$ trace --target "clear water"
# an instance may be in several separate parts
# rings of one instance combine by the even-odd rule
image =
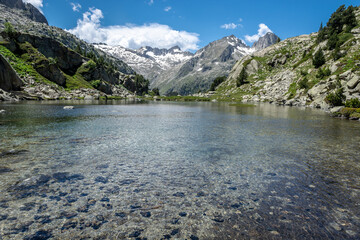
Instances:
[[[0,239],[225,239],[360,239],[360,123],[330,118],[327,114],[317,110],[283,107],[265,104],[254,107],[233,107],[226,103],[152,103],[136,104],[117,102],[111,104],[71,102],[1,104],[0,108],[7,111],[0,118]],[[64,110],[63,105],[75,105],[75,110]]]

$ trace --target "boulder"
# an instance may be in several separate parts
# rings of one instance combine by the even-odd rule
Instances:
[[[353,89],[357,86],[360,81],[360,77],[358,75],[354,75],[347,83],[347,86],[349,89]]]
[[[259,62],[257,60],[253,59],[254,60],[251,60],[249,64],[248,64],[246,68],[246,72],[250,75],[256,73],[259,69],[261,66]]]

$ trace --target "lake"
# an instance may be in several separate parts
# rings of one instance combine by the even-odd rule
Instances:
[[[282,107],[268,104],[231,106],[227,103],[115,102],[56,102],[25,102],[13,104],[0,103],[0,109],[6,110],[0,116],[0,239],[219,239],[360,239],[360,122],[332,118],[322,111],[308,108]],[[63,110],[64,105],[74,105],[74,110]]]

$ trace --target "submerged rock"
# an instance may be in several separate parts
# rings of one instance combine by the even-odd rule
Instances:
[[[41,231],[37,231],[35,234],[28,236],[25,237],[24,240],[45,240],[53,237],[52,233],[49,231],[43,230],[39,230]]]

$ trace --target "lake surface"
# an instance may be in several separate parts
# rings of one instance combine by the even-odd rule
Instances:
[[[360,122],[334,119],[319,110],[286,107],[264,104],[255,107],[243,106],[231,106],[227,103],[151,103],[136,104],[123,102],[107,104],[96,102],[29,102],[16,104],[0,104],[0,109],[7,110],[0,118],[0,239],[203,239],[360,239]],[[75,105],[75,110],[63,110],[64,105]]]

